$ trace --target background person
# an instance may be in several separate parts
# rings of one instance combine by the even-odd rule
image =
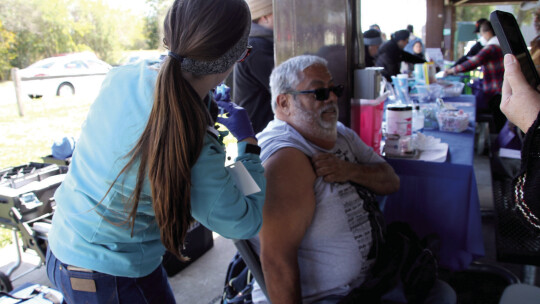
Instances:
[[[405,46],[404,51],[424,60],[426,59],[425,56],[424,52],[425,52],[424,46],[421,39],[419,38],[413,38],[415,39],[410,39],[409,43]],[[404,61],[402,68],[402,72],[412,75],[412,74],[414,70],[414,64],[412,63],[405,63]]]
[[[400,73],[401,67],[401,62],[418,63],[422,63],[426,62],[425,60],[417,57],[404,51],[403,50],[409,41],[410,32],[407,30],[401,30],[394,33],[391,40],[387,41],[380,47],[376,61],[376,66],[383,67],[382,75],[391,83],[391,76],[394,76]]]
[[[412,40],[419,38],[414,34],[414,29],[413,25],[409,24],[406,28],[410,33],[409,39]]]
[[[478,67],[482,67],[483,77],[482,88],[483,94],[493,118],[496,133],[499,133],[506,121],[506,118],[500,109],[502,84],[504,71],[503,60],[503,53],[493,29],[489,21],[485,21],[480,26],[480,33],[487,42],[478,54],[460,64],[446,70],[444,75],[452,75],[473,70]]]
[[[247,111],[253,126],[255,133],[262,131],[269,121],[273,120],[273,113],[271,107],[271,100],[269,84],[269,77],[274,65],[273,13],[272,0],[247,0],[250,9],[253,22],[252,23],[248,42],[252,47],[250,54],[243,63],[235,66],[234,71],[234,79],[233,100]]]
[[[540,94],[530,86],[521,71],[520,66],[514,55],[508,54],[504,58],[505,71],[502,92],[502,101],[500,106],[502,111],[510,121],[526,133],[521,155],[521,169],[520,173],[514,180],[515,194],[514,198],[517,209],[522,215],[523,221],[526,226],[540,235],[540,128]]]
[[[487,42],[484,37],[480,34],[480,28],[481,24],[487,21],[489,21],[488,20],[484,18],[479,18],[475,24],[475,28],[474,33],[475,33],[479,36],[477,41],[476,42],[465,55],[458,59],[452,66],[453,67],[462,63],[469,59],[471,57],[475,56],[483,47],[483,46],[487,44]]]
[[[363,40],[365,48],[365,67],[375,67],[375,60],[380,46],[383,42],[380,31],[374,29],[370,29],[363,33]]]
[[[187,232],[194,219],[210,229],[230,238],[248,238],[257,233],[262,223],[261,219],[265,182],[254,134],[245,111],[231,103],[217,102],[231,117],[219,119],[239,141],[237,160],[241,161],[263,191],[246,197],[237,188],[224,165],[225,155],[219,134],[214,126],[218,108],[208,93],[230,73],[234,64],[245,56],[251,19],[247,4],[242,0],[176,0],[168,12],[164,24],[164,42],[170,54],[163,62],[143,61],[137,64],[123,66],[110,71],[97,98],[90,109],[75,150],[68,173],[55,194],[57,206],[48,240],[47,273],[50,280],[64,295],[67,303],[174,303],[174,297],[161,263],[165,248],[182,259],[181,252]]]
[[[383,41],[383,43],[387,41],[387,38],[386,33],[382,32],[380,26],[378,24],[374,24],[370,26],[369,29],[374,29],[380,32],[381,33],[381,37]]]

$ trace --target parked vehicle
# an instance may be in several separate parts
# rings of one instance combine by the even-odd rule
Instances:
[[[76,93],[93,92],[98,91],[104,78],[112,66],[105,62],[98,59],[94,53],[87,52],[81,53],[73,53],[47,58],[39,61],[20,71],[22,91],[32,98],[39,98],[43,96],[70,96]]]
[[[124,65],[129,64],[136,63],[142,60],[152,59],[156,60],[160,60],[161,54],[162,53],[156,50],[141,50],[139,51],[129,51],[125,53],[123,57],[120,61],[120,65]]]

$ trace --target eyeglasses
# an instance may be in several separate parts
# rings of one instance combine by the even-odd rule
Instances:
[[[249,55],[251,51],[252,47],[251,45],[247,45],[246,49],[239,58],[241,59],[237,60],[237,62],[243,62]]]
[[[285,92],[288,94],[296,95],[301,94],[315,94],[315,99],[320,101],[324,101],[328,99],[331,91],[332,92],[338,97],[341,97],[342,94],[344,89],[344,85],[338,85],[336,86],[331,86],[327,88],[321,88],[313,90],[293,91]]]

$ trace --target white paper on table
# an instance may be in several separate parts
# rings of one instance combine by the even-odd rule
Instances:
[[[261,190],[251,175],[244,166],[242,162],[238,161],[230,165],[225,167],[231,175],[238,189],[243,192],[244,195],[247,196],[261,191]]]
[[[445,162],[447,157],[448,147],[448,143],[437,143],[437,144],[433,146],[428,150],[422,150],[418,159],[419,160],[434,162]]]

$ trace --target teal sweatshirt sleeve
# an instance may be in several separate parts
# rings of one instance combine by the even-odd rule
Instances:
[[[244,142],[238,143],[238,156],[236,160],[242,162],[257,184],[261,188],[260,192],[245,196],[236,186],[230,174],[224,166],[226,156],[222,147],[216,139],[210,135],[205,135],[203,148],[199,157],[192,169],[191,205],[193,217],[203,225],[227,238],[242,239],[248,239],[257,234],[262,224],[262,207],[265,199],[266,185],[263,168],[259,156],[255,154],[242,152],[246,143]]]

